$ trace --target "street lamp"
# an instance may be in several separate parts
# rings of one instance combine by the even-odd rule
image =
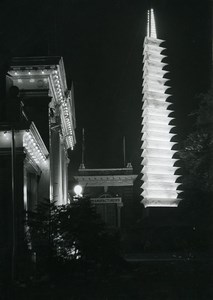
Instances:
[[[73,198],[77,199],[82,197],[83,196],[82,193],[83,190],[81,185],[76,185],[74,188],[75,197]]]

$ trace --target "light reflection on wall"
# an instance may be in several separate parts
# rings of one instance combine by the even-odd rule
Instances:
[[[174,166],[177,160],[172,157],[177,152],[171,148],[177,143],[171,142],[171,140],[175,134],[169,132],[175,127],[169,123],[174,119],[169,115],[173,112],[167,108],[171,103],[167,102],[170,95],[166,93],[169,87],[165,85],[169,79],[163,78],[168,72],[162,69],[168,64],[161,61],[167,56],[160,54],[165,48],[161,47],[163,40],[157,39],[153,9],[148,12],[148,20],[147,35],[144,40],[143,63],[143,88],[142,139],[143,143],[141,149],[143,149],[142,156],[143,157],[142,164],[143,183],[142,186],[143,191],[141,195],[143,198],[142,202],[145,207],[168,207],[172,206],[176,207],[179,203],[180,199],[178,197],[180,183],[175,182],[180,176],[174,174],[178,168]]]

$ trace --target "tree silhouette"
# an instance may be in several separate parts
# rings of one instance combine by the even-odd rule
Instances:
[[[44,273],[55,274],[60,273],[59,270],[65,269],[68,273],[72,272],[76,266],[85,272],[89,269],[95,271],[107,274],[118,267],[123,262],[120,255],[119,236],[117,231],[109,231],[96,212],[94,207],[91,204],[89,198],[81,198],[77,201],[67,205],[57,206],[47,201],[38,204],[37,212],[28,212],[27,228],[28,228],[27,240],[31,253],[36,253],[37,259],[37,271],[39,276]]]
[[[212,216],[213,208],[212,195],[213,197],[213,166],[212,162],[213,154],[213,96],[212,91],[208,93],[199,95],[200,105],[197,111],[191,114],[195,119],[194,131],[190,133],[184,142],[182,150],[179,152],[183,163],[183,188],[184,192],[183,196],[183,200],[180,204],[180,208],[181,218],[185,220],[189,224],[193,231],[187,237],[188,241],[193,237],[192,245],[195,250],[204,252],[213,247],[212,239],[211,238],[213,230]]]
[[[188,191],[193,191],[199,192],[203,194],[211,194],[213,191],[213,174],[212,170],[213,146],[213,95],[210,91],[209,93],[199,95],[200,105],[198,110],[190,115],[195,117],[195,122],[194,131],[190,133],[184,142],[182,150],[180,152],[180,156],[183,162],[184,174],[184,188]]]

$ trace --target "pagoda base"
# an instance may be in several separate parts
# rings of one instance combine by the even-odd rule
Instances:
[[[140,202],[144,205],[145,208],[150,207],[176,207],[178,206],[181,199],[173,199],[157,198],[153,198],[151,199],[144,199]]]

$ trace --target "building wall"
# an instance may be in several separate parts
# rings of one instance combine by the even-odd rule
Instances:
[[[119,228],[122,230],[128,229],[127,228],[132,225],[134,203],[134,198],[133,183],[137,176],[132,174],[133,171],[132,168],[125,168],[123,169],[80,169],[78,173],[74,178],[83,188],[83,195],[89,197],[104,221],[109,225]],[[72,194],[72,187],[70,187],[70,194]]]
[[[67,165],[69,161],[67,155],[67,149],[74,146],[75,138],[73,125],[72,113],[69,109],[70,94],[66,86],[66,79],[63,70],[58,61],[44,73],[43,69],[37,69],[29,65],[29,61],[36,61],[32,58],[28,59],[20,58],[16,64],[18,71],[11,67],[10,74],[10,79],[6,87],[4,95],[6,96],[6,90],[9,89],[8,96],[2,100],[0,126],[0,232],[1,236],[0,247],[0,264],[1,273],[0,278],[6,280],[11,278],[11,270],[14,268],[17,278],[21,271],[21,261],[25,260],[27,219],[30,215],[25,211],[35,211],[39,202],[43,201],[56,200],[56,204],[63,204],[67,203],[67,184],[68,178]],[[60,104],[56,96],[59,87],[56,85],[61,81],[60,94]],[[42,61],[49,61],[46,57]],[[12,139],[12,132],[14,132],[14,139]],[[60,111],[60,119],[58,116],[58,111]],[[33,70],[31,74],[28,68]],[[60,106],[57,112],[56,106]],[[39,68],[40,66],[40,60],[38,59]],[[58,77],[56,81],[53,76]],[[62,93],[65,98],[61,98]],[[54,127],[58,128],[55,132]]]

